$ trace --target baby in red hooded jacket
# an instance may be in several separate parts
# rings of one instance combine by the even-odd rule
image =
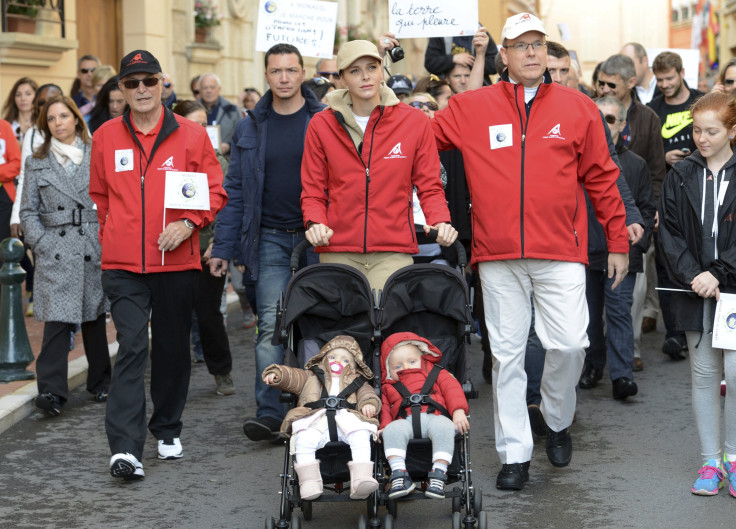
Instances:
[[[406,452],[409,440],[413,438],[412,407],[406,398],[414,393],[427,395],[421,400],[420,429],[422,438],[429,438],[432,442],[432,471],[428,473],[429,482],[425,492],[426,496],[440,499],[444,498],[444,485],[447,480],[447,468],[453,456],[455,431],[465,434],[469,429],[467,400],[460,384],[446,369],[439,369],[431,388],[424,388],[429,377],[434,378],[433,367],[441,358],[441,352],[428,340],[412,333],[395,333],[386,339],[381,347],[382,374],[382,403],[379,434],[381,434],[385,453],[391,468],[389,498],[394,499],[408,495],[416,488],[406,468]]]

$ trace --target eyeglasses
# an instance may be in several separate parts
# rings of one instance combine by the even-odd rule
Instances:
[[[155,86],[159,83],[160,79],[157,77],[148,77],[141,79],[131,79],[123,81],[122,83],[125,88],[132,90],[137,89],[142,82],[145,87],[151,87]]]
[[[163,85],[165,88],[169,88],[171,87],[171,83],[163,83]]]
[[[734,85],[735,82],[736,84],[736,79],[724,79],[724,81],[723,83],[728,86]]]
[[[617,84],[615,83],[599,80],[597,81],[599,89],[604,87],[607,86],[613,90],[615,90],[617,86]]]
[[[615,116],[610,114],[606,114],[604,117],[607,123],[614,125],[617,121],[622,121]]]
[[[92,67],[94,68],[80,68],[80,72],[83,74],[93,73],[96,69],[96,68]]]
[[[339,79],[339,72],[318,71],[317,74],[321,76],[321,77]]]
[[[537,51],[541,49],[546,46],[546,43],[539,41],[535,41],[537,42],[529,43],[520,42],[510,46],[503,46],[508,49],[512,49],[520,53],[526,52],[531,45],[532,50]]]
[[[438,110],[438,106],[435,102],[429,101],[426,102],[422,101],[413,101],[408,105],[414,108],[420,109],[421,110],[425,105],[429,110],[433,111],[437,111]]]

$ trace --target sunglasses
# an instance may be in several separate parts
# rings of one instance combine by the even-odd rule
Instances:
[[[329,78],[331,77],[335,79],[339,79],[339,72],[334,72],[320,71],[316,73],[322,77]]]
[[[724,82],[725,85],[729,86],[734,85],[735,82],[736,84],[736,79],[725,79]]]
[[[426,106],[429,110],[433,111],[437,111],[438,110],[438,106],[435,102],[429,101],[425,102],[421,101],[414,101],[410,103],[409,102],[409,106],[422,110],[421,109]]]
[[[167,83],[169,82],[165,83],[162,85],[166,88],[170,88],[171,87],[171,83]]]
[[[93,73],[96,69],[97,68],[81,68],[80,71],[83,74]]]
[[[621,121],[615,116],[610,114],[606,114],[604,117],[607,123],[614,125],[617,121]]]
[[[615,90],[617,86],[617,84],[616,83],[601,81],[603,80],[598,80],[598,84],[599,88],[603,88],[603,87],[607,86],[613,90]]]
[[[148,77],[141,79],[131,79],[123,81],[122,83],[125,88],[133,90],[138,88],[141,82],[145,87],[151,87],[156,86],[159,82],[159,78],[155,77]]]

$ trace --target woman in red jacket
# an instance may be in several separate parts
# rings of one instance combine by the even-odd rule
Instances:
[[[440,163],[429,120],[424,114],[400,102],[383,81],[381,58],[375,45],[367,41],[351,41],[342,46],[337,57],[337,66],[346,89],[332,91],[327,97],[329,108],[314,116],[308,127],[302,164],[302,189],[301,202],[307,237],[320,255],[320,261],[347,264],[364,272],[373,288],[380,289],[391,273],[412,263],[411,255],[418,252],[412,213],[412,191],[415,186],[427,220],[426,233],[432,227],[438,230],[438,243],[447,246],[454,242],[458,232],[449,224],[450,217],[440,179]]]

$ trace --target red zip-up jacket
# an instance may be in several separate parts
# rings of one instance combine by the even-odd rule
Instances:
[[[14,181],[20,172],[21,152],[16,138],[10,123],[5,120],[0,119],[0,184],[6,191],[11,201],[15,201],[16,194]]]
[[[610,157],[600,114],[594,102],[579,91],[555,84],[545,73],[545,81],[539,87],[528,118],[525,110],[524,87],[508,81],[508,77],[494,85],[452,96],[448,108],[434,114],[433,125],[439,150],[460,149],[463,156],[472,205],[472,262],[532,258],[587,263],[587,217],[583,189],[584,185],[606,234],[609,252],[629,253],[624,207],[616,185],[618,170]]]
[[[408,342],[415,344],[423,352],[421,368],[403,370],[398,372],[399,379],[406,387],[410,393],[419,393],[432,368],[441,358],[441,351],[428,340],[413,333],[407,332],[391,334],[383,343],[381,347],[381,393],[382,403],[379,428],[383,429],[391,422],[399,411],[403,398],[394,387],[395,381],[388,377],[388,359],[391,352],[401,343]],[[467,415],[469,410],[466,397],[459,382],[446,369],[442,369],[430,392],[432,399],[446,408],[451,415],[458,409],[463,409]],[[407,416],[411,415],[411,408],[407,408]],[[422,411],[426,410],[427,406],[423,404]],[[438,410],[434,414],[441,414]]]
[[[90,196],[98,207],[99,235],[102,251],[102,270],[117,269],[140,273],[168,272],[195,269],[201,270],[198,229],[174,250],[163,253],[158,249],[158,239],[165,226],[176,220],[189,219],[199,228],[211,223],[228,199],[222,186],[223,173],[204,127],[175,114],[164,107],[158,134],[150,152],[145,152],[135,135],[129,112],[102,125],[93,136],[90,176]],[[210,201],[210,210],[167,209],[164,220],[164,197],[166,172],[174,171],[207,173]]]
[[[363,253],[385,251],[414,254],[418,252],[413,216],[412,196],[413,186],[417,188],[423,211],[430,225],[451,221],[440,177],[440,162],[429,119],[421,112],[397,101],[389,89],[382,85],[382,104],[374,108],[364,133],[360,154],[345,124],[345,118],[352,120],[351,109],[338,98],[346,90],[333,92],[328,98],[331,107],[315,115],[310,122],[306,135],[302,167],[302,188],[301,203],[305,224],[322,223],[335,231],[327,246],[316,247],[315,252],[342,252]]]

